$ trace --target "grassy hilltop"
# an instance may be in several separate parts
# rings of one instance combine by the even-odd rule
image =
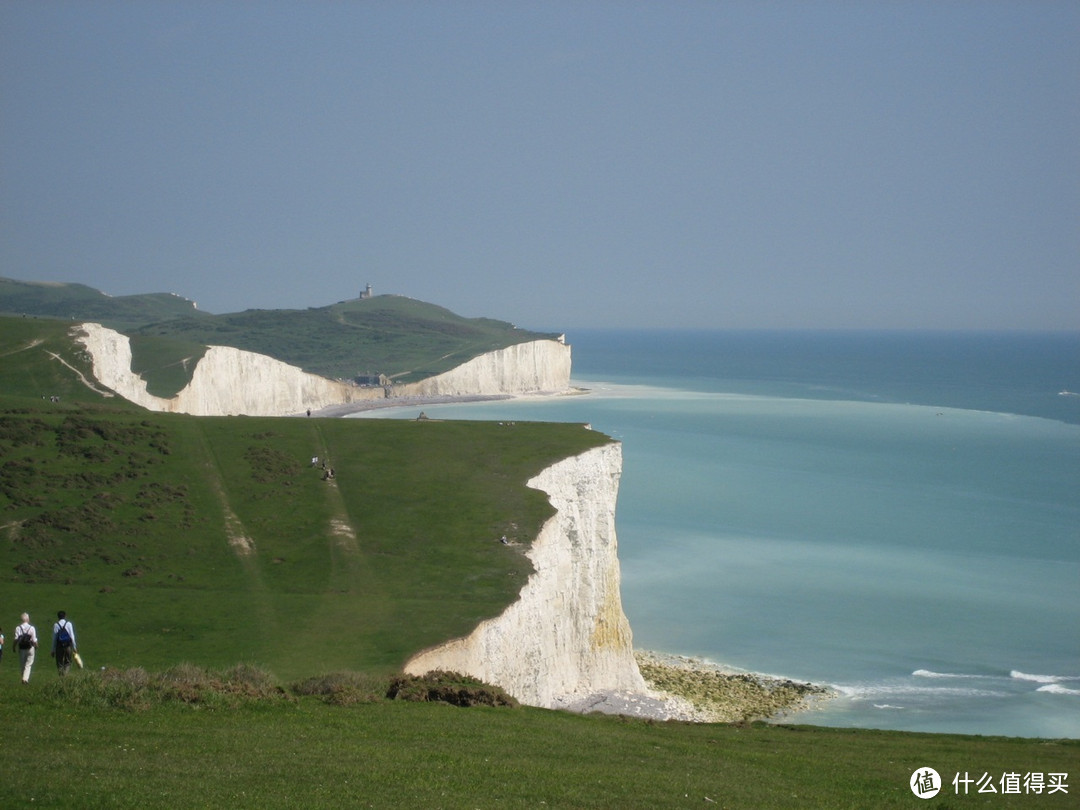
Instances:
[[[693,725],[574,715],[529,708],[472,708],[384,699],[385,684],[414,651],[466,632],[513,600],[530,569],[522,551],[551,510],[546,498],[523,483],[547,464],[610,440],[578,425],[203,417],[149,413],[94,388],[87,363],[60,321],[0,317],[0,621],[10,641],[0,666],[0,762],[6,807],[548,807],[577,808],[719,806],[743,808],[973,806],[986,797],[953,795],[952,773],[1068,773],[1075,784],[1080,751],[1077,741],[1037,741],[750,725]],[[59,679],[48,655],[48,631],[57,608],[69,611],[88,670]],[[20,686],[12,628],[25,609],[45,638],[30,685]],[[1063,795],[995,795],[993,807],[1076,807],[1080,785]],[[925,806],[907,788],[912,771],[929,765],[945,776],[946,790]],[[331,482],[310,461],[316,454],[336,468]],[[521,546],[498,543],[504,533]]]
[[[181,318],[143,327],[132,334],[208,344],[224,345],[265,354],[322,376],[348,379],[361,374],[383,374],[400,383],[415,381],[449,370],[481,354],[526,341],[552,338],[556,335],[519,330],[507,322],[484,318],[467,319],[432,304],[399,296],[383,295],[304,310],[254,310],[205,318]]]
[[[26,282],[0,277],[0,314],[6,315],[94,321],[119,330],[180,317],[204,317],[192,301],[175,294],[163,293],[122,296],[110,296],[100,291],[79,283],[60,283]]]
[[[555,338],[555,334],[516,329],[511,323],[488,318],[465,318],[439,306],[400,296],[386,295],[340,302],[329,306],[299,310],[251,310],[217,316],[197,310],[191,301],[172,294],[111,297],[83,285],[30,283],[0,278],[0,314],[94,321],[127,334],[132,340],[133,368],[147,380],[149,391],[158,396],[171,397],[189,381],[195,364],[207,345],[223,345],[267,355],[315,374],[335,379],[351,379],[361,375],[384,375],[399,383],[413,382],[449,370],[481,354],[527,341]]]

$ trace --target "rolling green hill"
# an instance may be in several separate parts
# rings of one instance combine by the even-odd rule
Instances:
[[[198,358],[208,345],[224,345],[266,355],[331,379],[353,379],[360,375],[385,375],[398,383],[412,382],[446,371],[484,353],[531,340],[556,338],[556,334],[521,330],[506,322],[487,318],[463,318],[439,306],[400,296],[386,295],[301,310],[254,310],[215,316],[195,309],[192,301],[170,294],[111,297],[84,285],[32,283],[0,278],[0,314],[98,322],[131,336],[134,369],[146,379],[151,393],[166,397],[174,395],[188,381],[193,364],[180,364],[189,359]]]
[[[467,319],[435,305],[399,296],[383,295],[304,310],[254,310],[205,318],[183,318],[145,326],[133,333],[138,336],[153,336],[206,344],[224,345],[264,354],[326,377],[350,379],[362,374],[383,374],[398,382],[410,382],[449,370],[478,355],[526,341],[555,338],[554,334],[521,330],[508,323],[485,318]]]
[[[527,545],[551,511],[544,495],[523,486],[526,480],[554,461],[610,440],[576,425],[462,423],[258,418],[202,418],[150,413],[96,392],[79,378],[87,368],[59,323],[0,318],[0,578],[9,612],[27,610],[41,622],[62,605],[79,625],[81,646],[100,664],[163,667],[185,660],[213,667],[241,661],[259,662],[285,678],[337,670],[394,670],[423,647],[467,633],[482,619],[496,615],[514,599],[530,569],[520,547],[500,544],[502,534]],[[323,481],[322,459],[336,469],[334,481]]]
[[[190,300],[171,293],[159,293],[113,297],[90,287],[76,283],[56,283],[26,282],[0,277],[0,314],[98,322],[121,331],[137,326],[182,317],[198,318],[205,317]]]

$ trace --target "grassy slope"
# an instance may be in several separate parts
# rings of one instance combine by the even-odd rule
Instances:
[[[161,293],[112,297],[82,284],[25,282],[0,277],[0,313],[20,316],[25,315],[72,320],[89,320],[99,322],[117,330],[152,322],[163,321],[178,317],[199,317],[202,313],[195,309],[193,302],[177,295]]]
[[[53,412],[39,405],[33,412],[0,414],[0,507],[3,517],[0,577],[11,609],[28,610],[41,623],[61,605],[76,619],[82,645],[100,665],[161,667],[183,660],[211,666],[250,660],[288,678],[341,669],[397,668],[418,649],[469,632],[481,619],[498,614],[515,596],[529,570],[524,556],[496,541],[504,533],[527,542],[551,511],[543,496],[522,484],[546,464],[606,439],[579,426],[550,426],[336,420],[208,419]],[[311,456],[330,457],[337,476],[331,484],[310,464]],[[255,552],[241,554],[230,541],[243,536]]]

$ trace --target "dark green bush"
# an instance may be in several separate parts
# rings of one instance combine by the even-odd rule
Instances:
[[[386,695],[388,699],[421,702],[443,702],[462,707],[479,706],[504,706],[515,707],[519,705],[517,700],[498,687],[487,684],[479,680],[454,672],[448,672],[439,670],[421,676],[399,675],[392,680]]]

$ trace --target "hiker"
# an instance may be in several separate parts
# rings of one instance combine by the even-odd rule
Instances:
[[[21,679],[23,684],[28,684],[35,657],[35,652],[38,645],[38,639],[36,629],[29,622],[29,614],[24,612],[21,616],[21,623],[15,629],[15,646],[19,653],[21,670]]]
[[[2,662],[4,643],[5,639],[1,626],[0,628],[0,662]]]
[[[74,654],[77,649],[75,641],[75,631],[72,623],[66,619],[66,612],[62,610],[57,613],[58,619],[53,628],[51,656],[55,657],[57,669],[60,676],[65,676],[70,669]]]

